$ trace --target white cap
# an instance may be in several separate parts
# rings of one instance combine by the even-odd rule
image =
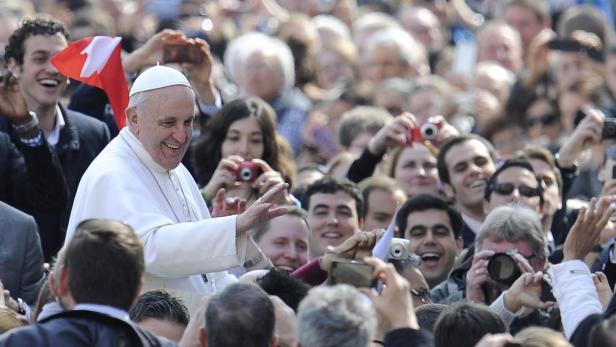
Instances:
[[[191,85],[185,76],[177,70],[166,66],[156,65],[145,70],[139,75],[130,89],[129,96],[131,96],[137,93],[161,88],[176,85],[184,85],[192,89]]]

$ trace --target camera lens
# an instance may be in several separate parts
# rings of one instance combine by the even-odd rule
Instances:
[[[252,170],[249,168],[244,168],[240,170],[240,179],[247,182],[252,180]]]
[[[490,259],[488,263],[487,268],[489,274],[494,281],[506,284],[512,284],[521,274],[513,258],[507,254],[503,253],[495,253]]]
[[[404,249],[402,245],[401,245],[395,244],[397,245],[393,245],[391,249],[391,257],[396,259],[400,259],[404,254]]]
[[[421,128],[421,135],[427,140],[431,140],[435,138],[437,136],[438,132],[438,128],[435,124],[429,123],[425,123]]]

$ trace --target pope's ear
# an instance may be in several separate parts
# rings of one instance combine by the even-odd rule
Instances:
[[[128,107],[126,110],[126,115],[128,123],[131,126],[135,126],[137,123],[137,119],[138,115],[135,107]]]

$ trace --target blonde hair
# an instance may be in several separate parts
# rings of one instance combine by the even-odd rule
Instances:
[[[565,338],[563,334],[551,329],[542,327],[529,327],[516,334],[513,341],[520,344],[524,347],[573,347]]]

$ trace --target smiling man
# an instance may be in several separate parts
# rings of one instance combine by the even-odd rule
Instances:
[[[464,223],[463,239],[465,248],[471,245],[485,218],[485,212],[483,206],[483,199],[488,180],[492,175],[496,168],[494,163],[495,155],[492,145],[482,137],[475,135],[464,135],[453,138],[443,145],[437,158],[437,167],[444,190],[450,198],[454,199],[456,206],[461,213]]]
[[[240,206],[220,209],[224,196],[222,189],[214,199],[214,210],[225,217],[212,218],[195,182],[181,162],[191,139],[195,105],[194,92],[186,77],[178,71],[164,66],[154,66],[143,72],[131,87],[129,103],[126,113],[128,126],[105,148],[88,169],[80,183],[70,220],[66,243],[70,242],[75,227],[86,218],[108,218],[122,221],[132,226],[143,242],[146,272],[144,290],[165,289],[182,298],[189,308],[195,308],[202,294],[220,290],[236,279],[223,271],[240,265],[253,266],[264,258],[247,234],[252,228],[287,212],[285,207],[274,207],[272,202],[285,192],[286,184],[279,184],[242,212]],[[205,43],[197,42],[205,55]],[[229,214],[243,212],[237,215]]]
[[[456,257],[462,249],[463,243],[461,236],[463,226],[463,222],[459,212],[441,198],[435,195],[425,194],[420,194],[406,201],[399,211],[396,217],[396,224],[402,237],[410,240],[410,249],[423,260],[419,268],[426,280],[430,288],[432,288],[447,278],[455,262]]]
[[[377,175],[364,180],[358,185],[362,193],[365,208],[363,230],[387,229],[396,211],[406,200],[406,194],[403,189],[395,180],[387,176]]]
[[[38,18],[25,21],[11,36],[5,49],[4,56],[8,69],[16,79],[29,113],[24,114],[20,126],[11,126],[7,119],[8,115],[0,115],[0,130],[9,133],[16,146],[23,145],[19,134],[38,128],[42,131],[25,145],[41,144],[47,141],[61,165],[63,174],[69,190],[69,200],[65,209],[45,210],[32,213],[39,227],[45,259],[49,259],[56,254],[62,244],[70,210],[80,179],[91,162],[106,145],[109,141],[109,132],[105,124],[91,117],[64,108],[59,100],[69,80],[52,66],[50,59],[53,55],[61,51],[67,46],[68,32],[60,23],[52,20]]]
[[[302,197],[302,207],[308,211],[308,223],[311,230],[309,242],[309,258],[313,259],[322,255],[326,252],[328,246],[338,246],[349,237],[354,234],[360,232],[364,208],[364,201],[358,187],[353,183],[345,179],[341,180],[326,176],[307,187]]]
[[[308,262],[308,242],[310,231],[307,220],[307,214],[303,209],[296,207],[290,207],[286,215],[276,218],[267,223],[261,225],[252,231],[252,236],[265,255],[269,258],[276,269],[282,272],[292,272]]]

